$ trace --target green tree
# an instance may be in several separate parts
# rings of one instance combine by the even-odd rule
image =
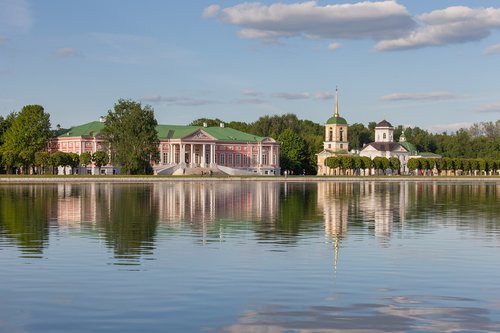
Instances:
[[[26,105],[21,111],[3,135],[4,142],[2,148],[2,152],[10,152],[17,156],[18,160],[24,168],[24,172],[28,171],[29,166],[34,165],[34,161],[35,153],[41,151],[45,150],[50,133],[50,115],[44,112],[43,106],[38,105]]]
[[[407,165],[408,169],[413,172],[414,171],[420,168],[420,164],[419,159],[415,158],[412,158],[408,160]]]
[[[286,129],[278,138],[278,140],[281,144],[280,154],[281,168],[284,170],[293,170],[295,174],[300,174],[302,170],[307,154],[305,142],[298,134],[290,129]]]
[[[364,145],[370,143],[371,139],[370,130],[360,123],[356,123],[349,126],[348,131],[349,145],[351,149],[360,150],[362,149]]]
[[[366,170],[368,170],[368,175],[372,174],[371,173],[372,161],[369,157],[365,156],[362,156],[361,158],[362,164],[362,168],[366,174]]]
[[[55,169],[55,174],[58,174],[58,167],[64,167],[66,164],[66,153],[60,151],[56,151],[50,155],[50,163],[53,169],[54,171]]]
[[[143,107],[140,103],[130,100],[120,99],[115,105],[113,110],[109,111],[105,121],[105,127],[102,133],[105,140],[109,143],[109,147],[113,164],[120,165],[123,173],[130,174],[151,174],[153,171],[151,167],[151,161],[159,161],[159,155],[158,149],[159,143],[158,134],[156,130],[157,122],[154,115],[154,111],[151,107],[147,105]]]
[[[71,174],[74,174],[74,169],[78,167],[80,164],[80,157],[78,154],[74,153],[68,153],[67,158],[67,162],[66,160],[67,166],[69,166],[71,169]]]
[[[93,154],[92,159],[93,161],[98,168],[99,175],[101,172],[101,167],[108,164],[109,162],[109,158],[108,154],[104,151],[97,151]]]
[[[81,165],[86,168],[87,166],[88,165],[92,163],[92,154],[89,152],[84,152],[79,155],[80,164]]]
[[[206,123],[208,127],[219,127],[221,123],[223,123],[225,122],[217,118],[215,119],[204,118],[200,118],[193,121],[188,125],[191,126],[202,126]]]
[[[373,164],[375,169],[379,171],[382,170],[383,174],[389,167],[389,160],[385,157],[375,157],[373,160]]]
[[[401,164],[398,158],[396,157],[390,157],[389,160],[389,168],[391,169],[398,174],[399,174],[401,166]]]
[[[44,174],[46,169],[50,164],[50,153],[43,151],[44,152],[39,152],[35,153],[35,165],[40,168],[39,171],[40,174]]]

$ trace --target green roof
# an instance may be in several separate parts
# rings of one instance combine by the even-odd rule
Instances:
[[[407,141],[399,142],[399,144],[405,148],[408,152],[412,154],[417,152],[416,146],[411,143]]]
[[[99,121],[95,121],[81,125],[73,127],[72,127],[61,134],[57,136],[59,137],[71,137],[94,136],[98,135],[103,129],[104,127],[104,123]]]
[[[333,116],[327,120],[326,124],[334,124],[343,125],[347,125],[347,121],[343,118],[341,117],[337,117]]]
[[[156,127],[159,139],[180,139],[188,136],[200,130],[202,130],[209,135],[220,141],[260,142],[265,138],[226,127],[209,127],[193,126],[171,125],[159,125]],[[101,132],[104,127],[104,122],[95,121],[89,123],[73,127],[58,136],[59,137],[73,137],[96,136]]]

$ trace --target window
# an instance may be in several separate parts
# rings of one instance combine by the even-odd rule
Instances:
[[[383,139],[386,139],[386,133],[383,133]]]
[[[240,166],[241,162],[241,154],[236,154],[235,159],[235,164],[236,166]]]
[[[233,163],[233,154],[228,154],[228,165],[232,165]]]
[[[267,165],[268,163],[268,155],[266,154],[262,154],[262,163],[263,165]]]
[[[329,137],[328,141],[333,141],[333,132],[331,128],[329,131]]]
[[[223,165],[225,164],[225,154],[223,153],[221,154],[220,155],[220,164]]]
[[[167,164],[169,163],[168,156],[169,158],[168,153],[168,152],[164,152],[163,155],[163,164]]]
[[[256,165],[257,163],[257,154],[253,154],[252,157],[252,165]]]
[[[343,149],[343,144],[340,144],[340,149]]]
[[[248,164],[248,158],[246,154],[244,154],[243,157],[243,166],[247,166]]]

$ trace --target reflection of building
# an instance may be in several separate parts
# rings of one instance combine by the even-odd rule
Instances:
[[[153,166],[157,174],[185,174],[207,172],[220,172],[232,175],[258,174],[263,175],[279,175],[280,171],[280,144],[270,137],[261,137],[225,127],[222,123],[220,127],[157,125],[157,130],[160,143],[159,147],[160,161]],[[80,154],[84,152],[92,153],[105,149],[105,143],[100,134],[105,126],[103,122],[96,121],[74,127],[49,140],[48,150],[52,152],[56,151],[69,152]],[[117,172],[116,168],[108,165],[101,169],[101,173],[110,174]],[[88,167],[78,171],[85,173],[94,173],[98,171],[95,167]]]
[[[158,184],[154,185],[154,194],[158,199],[159,218],[163,221],[175,223],[181,221],[200,223],[223,219],[253,221],[274,221],[277,217],[279,205],[279,184],[271,182],[242,183],[198,182],[188,183]]]
[[[394,222],[398,222],[403,223],[405,218],[408,202],[408,186],[407,182],[382,183],[373,182],[361,184],[362,188],[359,205],[360,205],[360,211],[365,221],[373,221],[374,231],[375,235],[382,240],[388,240],[392,234]]]
[[[335,240],[347,233],[348,225],[348,219],[349,205],[352,199],[352,183],[319,182],[318,185],[318,208],[323,211],[323,215],[325,223],[325,234]]]
[[[64,225],[70,227],[77,227],[83,222],[87,222],[94,223],[100,219],[100,213],[99,206],[106,202],[109,208],[109,201],[112,194],[108,187],[112,186],[108,184],[97,184],[95,183],[83,184],[62,183],[57,185],[58,192],[57,209],[56,219],[59,226]],[[103,196],[98,194],[97,192],[106,194]]]

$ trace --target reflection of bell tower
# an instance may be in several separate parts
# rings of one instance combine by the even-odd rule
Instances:
[[[346,120],[339,115],[338,96],[338,87],[336,93],[335,109],[333,117],[328,119],[325,125],[325,129],[324,150],[333,152],[337,152],[348,151],[348,125]]]

